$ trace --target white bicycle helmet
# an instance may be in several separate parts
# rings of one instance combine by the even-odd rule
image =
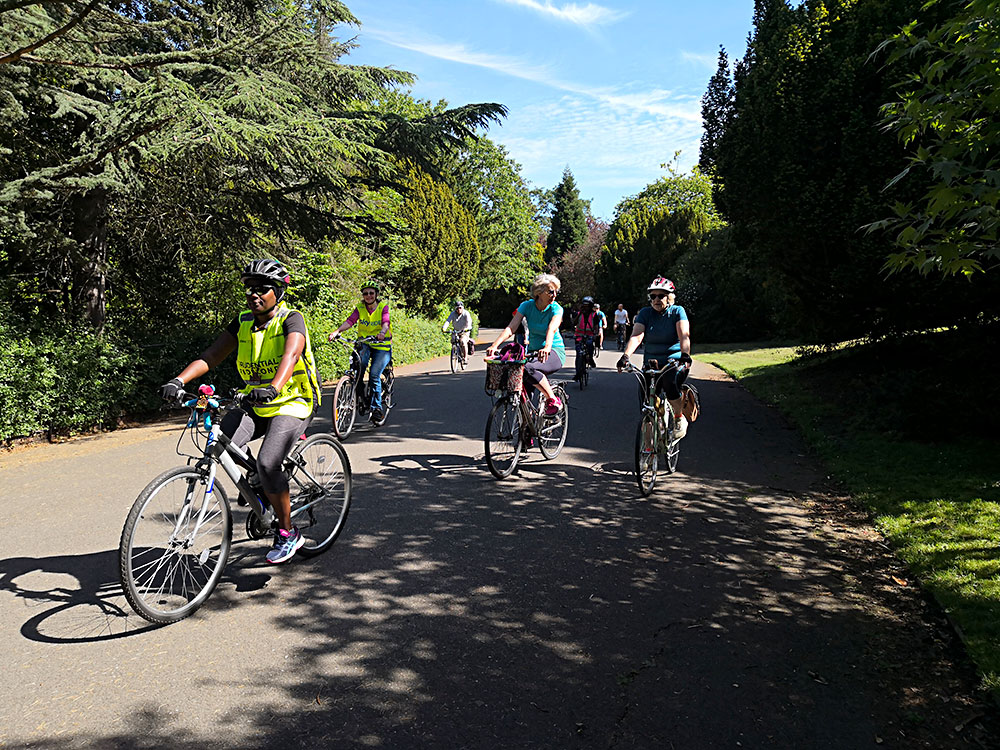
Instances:
[[[666,278],[661,276],[655,277],[647,288],[647,293],[656,290],[672,293],[676,293],[676,288],[673,282]]]

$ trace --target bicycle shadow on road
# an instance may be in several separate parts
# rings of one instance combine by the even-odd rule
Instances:
[[[107,550],[99,552],[36,558],[17,557],[0,560],[0,592],[7,592],[22,601],[28,616],[20,626],[20,632],[28,640],[44,643],[88,643],[113,640],[141,634],[160,626],[148,622],[133,611],[124,598],[118,578],[118,550]],[[264,589],[272,576],[257,569],[263,554],[257,555],[250,549],[242,550],[240,539],[234,539],[230,560],[219,586],[217,605],[226,603],[227,595]],[[239,535],[237,520],[234,514],[234,535]],[[16,610],[8,606],[6,617]]]

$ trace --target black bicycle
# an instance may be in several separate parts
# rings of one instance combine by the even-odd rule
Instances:
[[[371,382],[365,385],[358,348],[360,344],[378,341],[376,337],[363,337],[353,340],[346,340],[341,336],[335,339],[349,350],[349,366],[338,381],[334,393],[332,412],[332,420],[334,432],[340,440],[345,440],[352,431],[358,414],[371,417],[372,423],[376,428],[384,424],[394,404],[393,388],[394,382],[393,364],[391,359],[381,375],[382,397],[382,418],[378,420],[374,419],[369,407],[372,397]]]
[[[244,529],[248,538],[258,540],[273,534],[277,521],[256,480],[257,465],[248,448],[239,448],[221,430],[221,414],[241,401],[216,397],[212,386],[201,386],[199,394],[182,393],[180,400],[192,413],[178,441],[177,454],[188,457],[188,464],[164,471],[143,489],[130,510],[121,535],[119,549],[119,572],[122,589],[129,604],[146,620],[160,624],[174,623],[192,614],[207,600],[222,576],[231,549],[233,516],[226,490],[216,480],[220,466],[236,486],[238,503],[249,507]],[[344,528],[351,501],[352,474],[348,456],[339,442],[329,434],[302,435],[284,463],[291,490],[291,517],[306,541],[296,554],[309,558],[330,549]],[[183,453],[180,446],[186,434],[201,455]]]
[[[675,472],[678,463],[680,439],[676,437],[676,418],[666,397],[657,393],[658,385],[662,377],[675,377],[678,367],[674,360],[669,360],[663,368],[655,367],[643,371],[628,363],[622,371],[631,373],[637,378],[642,396],[640,421],[637,427],[635,442],[635,474],[642,496],[648,496],[654,488],[660,461],[668,474]]]
[[[464,371],[468,363],[468,350],[463,346],[461,337],[463,333],[470,333],[470,329],[462,330],[461,331],[453,329],[450,334],[451,338],[450,368],[452,373],[460,371]]]
[[[582,347],[576,346],[575,371],[575,378],[581,390],[585,389],[589,383],[589,371],[594,365],[591,364],[591,358],[596,358],[597,354],[597,350],[594,336],[585,336]]]

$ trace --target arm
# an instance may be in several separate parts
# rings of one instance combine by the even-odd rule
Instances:
[[[328,335],[328,340],[332,341],[338,337],[343,332],[350,328],[357,322],[359,315],[357,308],[356,308],[347,319],[332,333]]]
[[[300,333],[291,333],[286,337],[285,346],[280,364],[271,383],[275,390],[279,393],[291,377],[295,366],[300,358],[305,346],[305,337]]]
[[[376,338],[380,341],[384,341],[390,329],[389,308],[387,304],[383,309],[382,318],[382,326]]]
[[[561,311],[553,315],[548,326],[544,346],[538,351],[538,359],[542,362],[546,361],[553,345],[554,336],[562,321],[563,315]]]
[[[691,346],[689,321],[685,319],[686,320],[678,320],[676,327],[681,352],[690,356]]]

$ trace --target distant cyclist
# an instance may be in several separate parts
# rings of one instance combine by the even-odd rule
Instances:
[[[442,331],[447,331],[449,324],[451,325],[453,330],[460,333],[461,347],[470,355],[474,353],[474,344],[470,338],[470,332],[473,325],[471,313],[464,308],[464,303],[460,300],[454,301],[454,308],[442,327]]]
[[[391,360],[391,341],[392,337],[388,302],[378,300],[378,281],[370,280],[361,285],[362,302],[355,307],[350,316],[328,337],[331,342],[343,332],[356,325],[358,338],[374,336],[377,342],[365,342],[358,345],[358,352],[361,362],[361,370],[358,381],[358,402],[364,410],[370,407],[372,419],[376,422],[381,422],[384,418],[382,403],[382,392],[381,375]],[[364,373],[371,360],[369,379],[372,396],[370,404],[365,404]]]
[[[687,421],[682,412],[681,386],[686,379],[692,362],[690,354],[691,346],[690,327],[686,312],[683,307],[675,304],[675,285],[668,279],[657,276],[647,288],[650,306],[644,308],[635,316],[632,335],[617,365],[619,370],[629,363],[629,357],[640,344],[644,345],[643,368],[649,367],[650,360],[656,360],[662,368],[669,360],[676,360],[679,366],[674,377],[663,377],[660,381],[660,387],[673,410],[677,423],[676,437],[681,438],[686,435]]]
[[[486,350],[486,357],[493,358],[499,346],[517,332],[524,321],[529,335],[527,348],[529,352],[537,352],[537,358],[527,363],[524,370],[524,384],[538,388],[546,399],[545,414],[553,417],[564,407],[562,400],[556,396],[547,378],[565,364],[565,348],[559,329],[564,310],[555,300],[561,284],[556,276],[549,274],[540,274],[534,280],[532,286],[533,299],[522,302],[514,313],[509,324]]]
[[[585,365],[597,367],[593,357],[595,337],[596,338],[599,324],[593,298],[586,295],[581,301],[581,306],[575,322],[576,373],[573,380],[578,380],[581,376]]]
[[[597,350],[599,351],[603,349],[604,332],[607,327],[607,318],[604,312],[600,308],[600,304],[595,302],[594,305],[594,310],[598,319],[598,323],[597,334],[598,338],[596,346]]]
[[[614,330],[619,343],[619,350],[624,350],[625,341],[628,337],[629,316],[622,303],[619,303],[614,313]]]
[[[266,554],[267,563],[281,563],[289,559],[304,542],[304,538],[291,523],[289,482],[282,466],[294,443],[304,431],[320,399],[319,381],[303,316],[282,301],[291,280],[288,271],[275,259],[254,260],[244,268],[240,278],[246,289],[247,311],[240,313],[201,356],[186,366],[180,374],[159,388],[161,396],[168,401],[175,400],[186,384],[206,374],[236,349],[238,374],[244,382],[245,406],[230,410],[223,419],[220,429],[238,446],[244,446],[252,440],[264,436],[257,454],[257,472],[264,495],[274,510],[278,521],[273,548]]]

